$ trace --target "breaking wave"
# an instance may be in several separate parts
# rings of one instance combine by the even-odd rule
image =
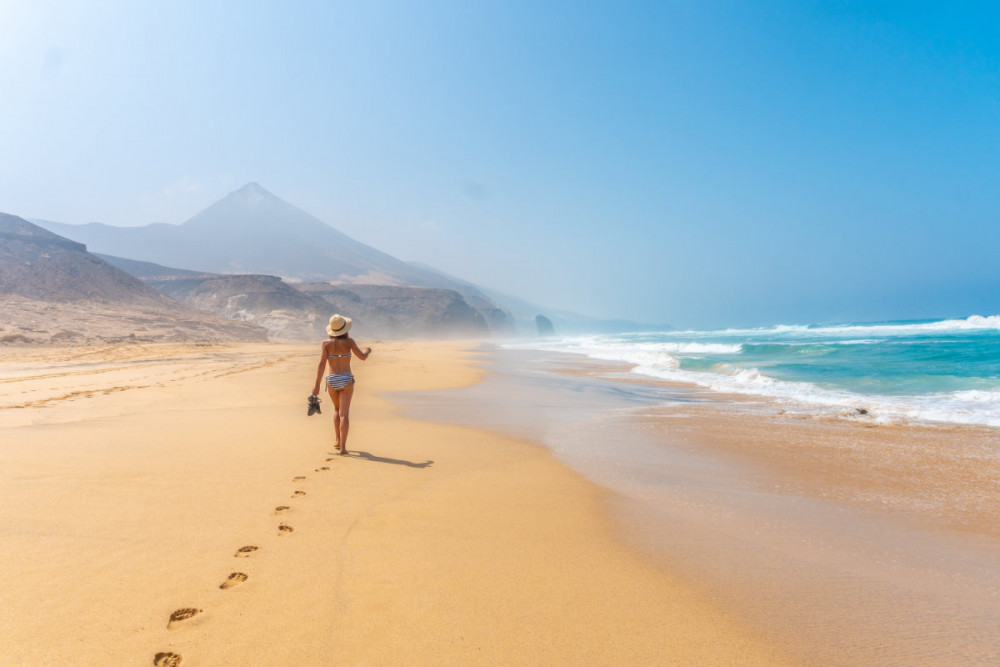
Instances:
[[[595,359],[631,365],[631,372],[664,381],[685,383],[722,393],[762,396],[806,408],[849,414],[864,414],[878,422],[923,421],[1000,426],[1000,315],[973,317],[924,322],[828,325],[783,325],[769,328],[710,331],[682,331],[561,338],[511,345],[557,352],[579,354]]]

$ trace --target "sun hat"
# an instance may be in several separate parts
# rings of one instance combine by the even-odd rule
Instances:
[[[352,319],[336,314],[334,314],[330,319],[326,331],[329,336],[337,337],[345,335],[350,329],[352,325]]]

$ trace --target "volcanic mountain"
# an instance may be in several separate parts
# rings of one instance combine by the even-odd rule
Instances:
[[[160,340],[266,340],[266,332],[259,327],[192,311],[135,278],[89,253],[84,245],[59,236],[16,216],[0,213],[0,334],[0,342],[77,343],[131,339]]]
[[[86,244],[96,253],[208,273],[273,275],[293,281],[436,288],[457,291],[473,309],[481,314],[492,332],[507,332],[513,328],[508,314],[471,283],[456,280],[435,271],[407,263],[348,237],[315,217],[275,196],[256,183],[250,183],[210,206],[180,225],[158,223],[139,227],[116,227],[98,223],[71,225],[41,220],[35,222],[50,230]]]
[[[210,206],[180,225],[159,223],[138,227],[116,227],[97,223],[70,225],[40,220],[35,222],[50,230],[86,244],[94,252],[203,272],[269,274],[302,281],[347,282],[374,284],[414,285],[455,289],[460,287],[441,275],[407,263],[348,237],[315,217],[275,196],[256,183],[250,183]]]

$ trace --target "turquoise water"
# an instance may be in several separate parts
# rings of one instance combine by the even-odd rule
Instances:
[[[1000,426],[1000,315],[953,320],[916,321],[830,325],[802,325],[710,331],[673,331],[556,338],[533,342],[523,346],[633,364],[635,373],[668,381],[690,383],[719,392],[758,395],[798,405],[853,414],[864,409],[867,417],[884,423],[898,420],[929,421]]]

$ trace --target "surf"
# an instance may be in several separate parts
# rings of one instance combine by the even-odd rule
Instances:
[[[757,396],[785,403],[789,408],[856,418],[859,414],[878,423],[931,422],[1000,426],[1000,315],[972,315],[963,319],[863,323],[778,325],[752,329],[666,331],[555,338],[506,345],[581,355],[592,359],[628,364],[632,373],[654,380],[690,384],[719,393]]]

